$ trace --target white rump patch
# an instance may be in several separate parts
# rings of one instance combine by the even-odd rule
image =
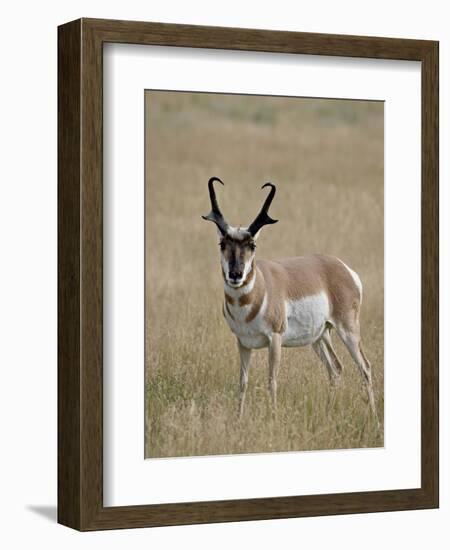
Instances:
[[[360,298],[360,304],[362,303],[362,299],[363,289],[361,280],[358,274],[354,271],[341,260],[339,258],[339,260],[348,271],[352,277],[358,289]]]

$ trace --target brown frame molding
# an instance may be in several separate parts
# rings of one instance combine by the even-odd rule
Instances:
[[[81,19],[58,27],[58,396],[58,522],[82,531],[104,529],[188,524],[433,508],[438,507],[438,283],[438,148],[438,42],[417,40],[335,35],[91,19]],[[102,285],[102,78],[103,46],[105,42],[208,48],[420,61],[422,65],[422,429],[422,483],[419,489],[203,502],[111,507],[103,507]]]

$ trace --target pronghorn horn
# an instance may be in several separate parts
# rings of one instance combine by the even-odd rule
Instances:
[[[213,184],[214,181],[217,181],[223,185],[225,184],[218,178],[216,177],[211,177],[208,182],[208,186],[211,204],[211,211],[209,214],[202,216],[203,219],[214,222],[224,236],[227,232],[228,228],[229,227],[222,214],[218,206],[217,200]]]
[[[262,186],[262,189],[268,186],[272,188],[271,189],[259,213],[253,222],[248,228],[248,230],[252,236],[255,236],[256,234],[264,225],[277,223],[278,221],[271,218],[268,214],[268,210],[272,202],[276,192],[276,188],[274,184],[270,183],[267,183]]]

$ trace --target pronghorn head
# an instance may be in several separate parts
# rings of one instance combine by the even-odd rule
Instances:
[[[257,238],[260,230],[264,225],[276,223],[278,221],[271,218],[267,213],[276,191],[276,187],[271,183],[266,183],[262,188],[269,186],[271,189],[259,213],[253,222],[248,226],[233,227],[226,222],[219,208],[213,184],[214,180],[224,185],[218,177],[211,177],[208,182],[208,186],[211,204],[211,212],[202,218],[216,224],[220,240],[219,244],[221,253],[221,260],[223,276],[226,284],[234,288],[238,288],[244,285],[253,268]]]

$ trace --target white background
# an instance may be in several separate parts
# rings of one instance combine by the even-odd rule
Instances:
[[[450,380],[448,368],[450,358],[449,321],[449,292],[444,283],[450,279],[449,234],[450,197],[449,190],[450,113],[447,99],[450,95],[450,36],[445,2],[391,2],[384,0],[371,4],[354,1],[302,3],[279,0],[275,3],[229,1],[224,3],[159,1],[154,2],[78,0],[70,3],[18,2],[3,9],[4,24],[1,35],[2,69],[0,112],[2,148],[1,175],[0,224],[2,268],[0,272],[0,360],[2,379],[0,398],[1,438],[0,501],[2,524],[0,541],[5,547],[92,548],[104,545],[110,548],[163,548],[178,545],[198,548],[255,546],[272,549],[275,545],[323,548],[370,549],[399,546],[411,548],[448,548],[450,511]],[[330,517],[80,534],[55,524],[56,480],[56,25],[82,16],[324,32],[435,39],[441,41],[441,224],[441,461],[441,510]]]
[[[204,51],[193,49],[166,48],[118,44],[106,46],[104,54],[104,296],[104,502],[107,506],[266,497],[286,495],[414,488],[420,486],[420,221],[421,173],[420,150],[420,92],[421,76],[419,63],[255,53]],[[385,284],[385,448],[332,451],[328,452],[251,454],[244,456],[176,458],[144,460],[144,313],[144,109],[143,92],[145,88],[223,91],[251,93],[360,98],[385,101]],[[260,479],[263,472],[277,472],[273,474]],[[408,209],[404,208],[405,194],[408,194]],[[410,324],[404,322],[405,310]],[[402,224],[397,222],[402,211]]]

